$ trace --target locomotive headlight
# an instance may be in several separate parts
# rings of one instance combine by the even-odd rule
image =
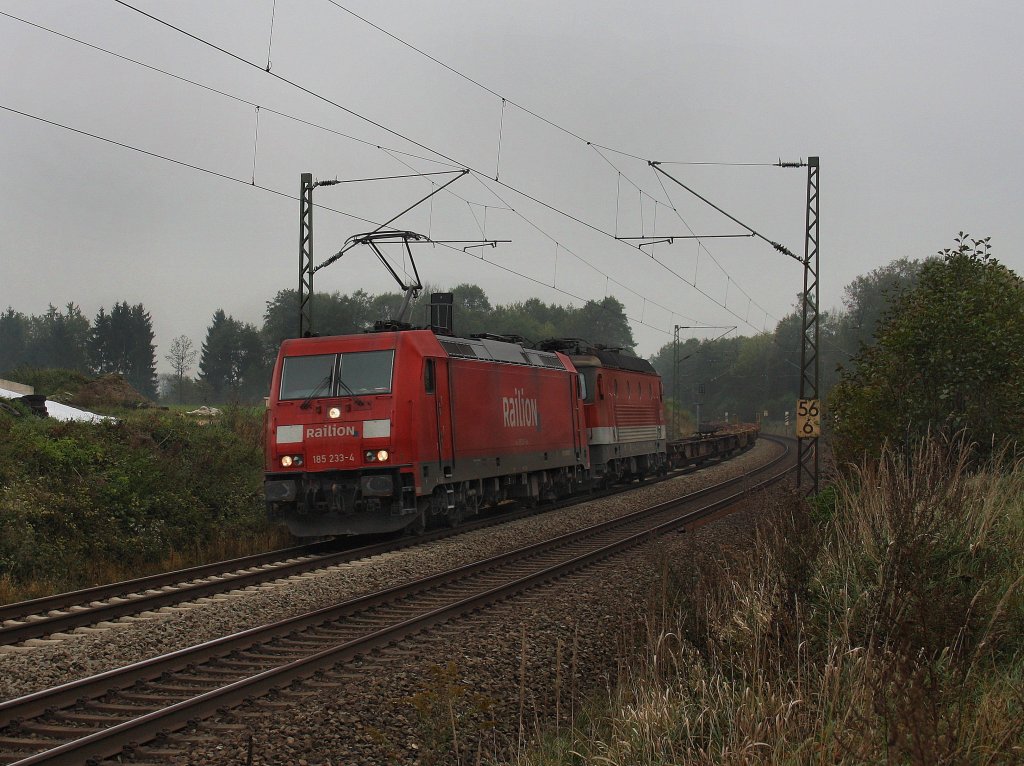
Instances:
[[[382,462],[386,462],[389,458],[389,452],[386,450],[379,450],[376,454],[377,461]]]
[[[286,468],[294,466],[299,467],[303,465],[303,457],[300,455],[285,455],[280,458],[280,464]]]
[[[341,414],[340,408],[336,407],[331,407],[328,412],[330,418],[335,419],[339,418]]]
[[[390,455],[389,451],[385,449],[379,450],[368,450],[364,452],[364,461],[368,463],[373,462],[385,462],[389,460]]]
[[[364,454],[364,462],[374,462],[376,459],[376,453],[372,450],[367,450]]]
[[[290,467],[293,463],[293,459],[290,455],[286,455],[281,458],[280,462],[283,467]]]

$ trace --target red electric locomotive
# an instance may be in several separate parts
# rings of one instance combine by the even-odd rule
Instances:
[[[608,349],[590,346],[581,341],[552,341],[546,347],[556,346],[569,353],[571,361],[584,378],[587,392],[585,414],[593,477],[604,484],[635,479],[667,470],[667,438],[661,378],[647,360]]]
[[[268,403],[265,493],[270,517],[284,520],[295,535],[349,535],[421,528],[436,516],[453,523],[485,506],[516,497],[536,501],[569,494],[589,480],[590,458],[582,378],[568,357],[558,352],[529,349],[498,337],[456,338],[428,329],[405,329],[356,335],[293,339],[283,343],[275,366]]]

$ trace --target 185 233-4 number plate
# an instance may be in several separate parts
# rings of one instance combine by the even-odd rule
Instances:
[[[311,456],[310,460],[313,465],[334,465],[351,464],[356,462],[356,453],[318,453]]]

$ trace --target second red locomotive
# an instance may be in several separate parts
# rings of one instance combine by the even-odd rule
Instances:
[[[436,329],[402,329],[353,335],[294,339],[283,342],[273,374],[267,414],[265,495],[271,517],[281,519],[298,536],[363,534],[421,528],[438,517],[452,523],[487,506],[512,498],[535,502],[571,494],[581,488],[662,470],[667,466],[661,380],[647,361],[606,350],[589,348],[577,341],[556,343],[537,350],[498,336],[459,338]]]

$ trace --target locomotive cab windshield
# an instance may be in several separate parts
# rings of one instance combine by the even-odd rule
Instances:
[[[394,350],[365,351],[305,356],[285,356],[282,369],[279,399],[284,400],[330,398],[348,396],[387,394],[391,392]]]

